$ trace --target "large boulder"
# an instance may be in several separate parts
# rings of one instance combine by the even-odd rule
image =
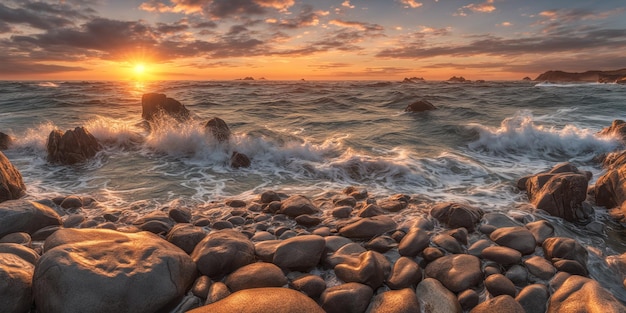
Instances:
[[[456,295],[449,290],[436,279],[432,278],[426,278],[421,282],[420,282],[416,288],[416,293],[422,303],[424,312],[435,313],[459,313],[463,311]]]
[[[93,157],[101,150],[101,146],[98,142],[96,138],[83,127],[77,127],[73,130],[68,130],[64,133],[59,130],[53,130],[50,134],[47,143],[48,162],[69,165],[84,162]]]
[[[184,296],[196,278],[196,267],[192,260],[185,252],[156,235],[148,232],[126,233],[102,229],[62,229],[51,235],[44,243],[44,253],[37,264],[33,279],[33,290],[36,306],[46,312],[154,312],[166,309]]]
[[[612,214],[623,222],[626,222],[626,206],[624,203],[626,200],[626,151],[625,151],[606,159],[603,165],[608,169],[605,174],[598,178],[595,185],[595,200],[597,205],[604,206],[608,209],[615,209],[616,214]]]
[[[178,101],[172,98],[168,98],[165,94],[153,93],[147,93],[142,96],[142,118],[148,120],[152,120],[162,114],[166,114],[179,119],[186,119],[189,117],[190,113],[188,109]]]
[[[441,203],[434,205],[430,212],[430,215],[446,226],[452,228],[464,227],[470,232],[474,231],[476,223],[479,223],[484,213],[481,209],[464,204],[454,203],[449,202],[447,203]]]
[[[273,258],[273,263],[282,268],[296,270],[304,270],[312,268],[318,265],[325,247],[325,241],[323,237],[316,235],[304,235],[290,238],[283,241],[277,245]]]
[[[197,245],[191,255],[193,260],[202,274],[211,277],[219,277],[228,274],[237,269],[255,261],[255,251],[254,244],[244,235],[236,230],[228,229],[224,229],[209,234]]]
[[[626,312],[626,307],[596,281],[588,278],[576,275],[572,275],[564,281],[562,285],[556,290],[550,298],[547,313],[570,312],[608,313],[619,312]]]
[[[538,210],[542,210],[547,212],[551,215],[563,218],[568,221],[573,222],[588,222],[591,217],[593,210],[591,206],[584,203],[587,195],[587,187],[592,173],[578,170],[576,167],[568,163],[564,163],[556,166],[548,172],[544,172],[525,177],[519,180],[517,185],[519,189],[525,190],[530,201]]]
[[[545,240],[542,247],[546,259],[551,260],[556,269],[574,274],[586,274],[587,272],[587,268],[588,252],[583,246],[574,239],[565,237],[552,237]],[[572,273],[572,264],[576,272]],[[561,266],[567,266],[567,268],[558,268]],[[568,261],[574,261],[572,262],[566,262]]]
[[[0,202],[10,200],[17,199],[24,195],[26,188],[20,173],[6,157],[1,151],[0,154]]]
[[[243,313],[289,313],[296,312],[319,313],[324,313],[324,310],[310,298],[304,294],[291,289],[285,288],[267,287],[269,288],[258,288],[241,290],[232,294],[221,300],[202,307],[187,312],[190,313],[230,313],[234,312]]]
[[[0,203],[0,237],[11,233],[20,232],[24,232],[32,234],[38,230],[48,226],[61,225],[62,223],[61,217],[53,210],[49,207],[39,203],[25,200],[12,200]]]
[[[231,135],[231,132],[226,122],[219,118],[215,117],[208,121],[205,125],[205,130],[211,134],[218,142],[228,141]]]
[[[399,313],[409,313],[420,312],[420,305],[417,297],[415,291],[410,288],[406,288],[404,289],[387,291],[377,295],[372,300],[367,312],[370,313],[386,313],[390,312]]]
[[[319,303],[326,313],[360,313],[365,312],[373,296],[373,290],[368,286],[363,284],[352,282],[330,287],[325,290],[320,297]]]
[[[25,313],[30,311],[32,302],[32,279],[35,266],[29,262],[21,258],[14,254],[6,253],[0,253],[0,312],[6,312]]]

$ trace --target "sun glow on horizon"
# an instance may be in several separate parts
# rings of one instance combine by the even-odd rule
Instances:
[[[144,74],[145,70],[145,65],[142,63],[140,63],[135,65],[134,70],[135,74],[139,75]]]

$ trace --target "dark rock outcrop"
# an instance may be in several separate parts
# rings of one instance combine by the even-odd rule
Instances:
[[[161,114],[166,114],[181,120],[189,118],[190,114],[189,110],[182,104],[178,101],[172,98],[168,98],[165,94],[153,93],[147,93],[142,96],[142,117],[146,120],[153,120]]]
[[[98,142],[96,138],[83,127],[77,127],[73,130],[68,130],[64,133],[59,130],[55,130],[50,133],[47,143],[47,160],[52,163],[56,163],[70,165],[86,161],[95,156],[97,152],[101,150],[101,146]]]
[[[245,154],[234,151],[231,156],[230,163],[231,161],[231,167],[236,168],[240,168],[244,167],[245,168],[250,167],[251,163],[251,161],[248,156],[245,155]]]
[[[17,199],[24,195],[26,187],[24,185],[22,177],[20,173],[6,157],[1,151],[0,153],[0,202]]]
[[[6,150],[11,144],[13,140],[12,139],[10,136],[2,132],[0,132],[0,150]]]
[[[228,141],[231,135],[231,132],[226,122],[219,118],[215,117],[208,121],[205,125],[206,131],[210,132],[215,139],[219,142],[223,142]]]
[[[599,132],[600,135],[609,136],[617,136],[623,141],[621,142],[626,142],[626,122],[622,120],[614,120],[610,126],[603,129]]]
[[[450,78],[446,81],[451,82],[466,82],[467,80],[462,76],[458,77],[454,76]]]
[[[554,71],[554,70],[545,72],[539,75],[534,81],[563,82],[599,82],[610,83],[618,81],[626,76],[626,69],[619,69],[617,70],[605,71],[593,70],[580,73],[574,72]]]
[[[435,110],[436,108],[433,104],[426,100],[417,100],[406,107],[404,111],[407,112],[421,112],[426,111]]]

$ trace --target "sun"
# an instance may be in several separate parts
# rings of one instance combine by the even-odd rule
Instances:
[[[144,73],[145,71],[145,65],[140,63],[135,65],[134,70],[135,74],[140,75]]]

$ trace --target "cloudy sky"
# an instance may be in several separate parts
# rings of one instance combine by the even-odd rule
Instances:
[[[55,79],[106,80],[129,79],[176,79],[197,80],[234,79],[248,76],[271,79],[351,79],[396,80],[415,75],[429,80],[445,80],[453,75],[485,80],[534,78],[543,71],[554,69],[576,71],[626,68],[626,3],[622,0],[559,0],[553,1],[521,0],[316,0],[1,0],[0,7],[0,79]]]

